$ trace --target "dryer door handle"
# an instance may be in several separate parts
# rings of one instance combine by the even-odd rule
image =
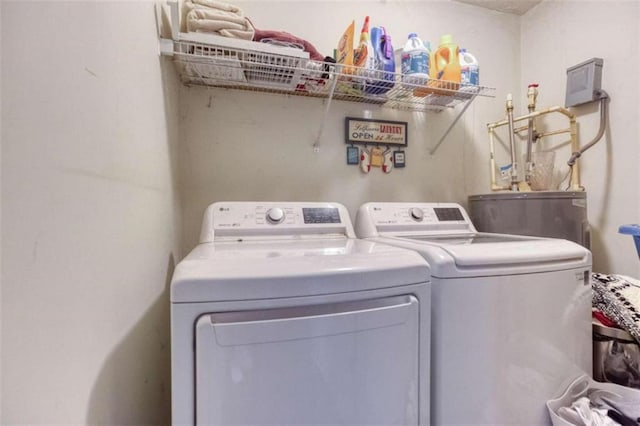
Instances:
[[[257,311],[218,313],[204,315],[198,320],[196,329],[211,329],[219,346],[227,346],[273,342],[321,337],[362,331],[400,325],[410,321],[418,308],[418,300],[413,296],[407,295],[371,300],[290,308],[272,309]]]

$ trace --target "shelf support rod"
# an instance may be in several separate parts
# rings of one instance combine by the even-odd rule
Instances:
[[[478,94],[474,94],[465,104],[464,106],[450,125],[433,148],[429,152],[430,155],[434,155],[436,151],[442,143],[454,126],[474,100]]]
[[[334,73],[333,77],[334,77],[330,87],[328,98],[326,103],[322,121],[318,132],[317,136],[313,145],[313,149],[316,153],[320,151],[319,144],[327,119],[330,108],[331,103],[335,89],[338,79],[337,73]]]

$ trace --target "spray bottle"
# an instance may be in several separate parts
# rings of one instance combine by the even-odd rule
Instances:
[[[374,51],[369,32],[369,16],[366,16],[363,25],[361,32],[359,45],[354,54],[354,65],[358,67],[365,69],[361,71],[369,70],[373,70],[374,66]]]

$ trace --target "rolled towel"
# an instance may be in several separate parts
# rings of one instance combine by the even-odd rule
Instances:
[[[211,0],[189,0],[184,3],[183,13],[186,24],[186,30],[190,32],[208,32],[227,37],[237,38],[251,40],[254,34],[254,30],[249,19],[245,17],[241,9],[230,4]]]
[[[226,3],[213,0],[190,0],[186,3],[191,3],[193,7],[199,7],[213,9],[230,12],[239,16],[244,16],[243,11],[237,6]]]

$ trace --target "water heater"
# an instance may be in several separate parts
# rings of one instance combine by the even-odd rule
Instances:
[[[546,191],[539,192],[512,192],[494,193],[470,196],[468,200],[468,210],[471,219],[478,231],[486,232],[559,238],[572,241],[590,249],[590,229],[587,217],[586,192]]]

